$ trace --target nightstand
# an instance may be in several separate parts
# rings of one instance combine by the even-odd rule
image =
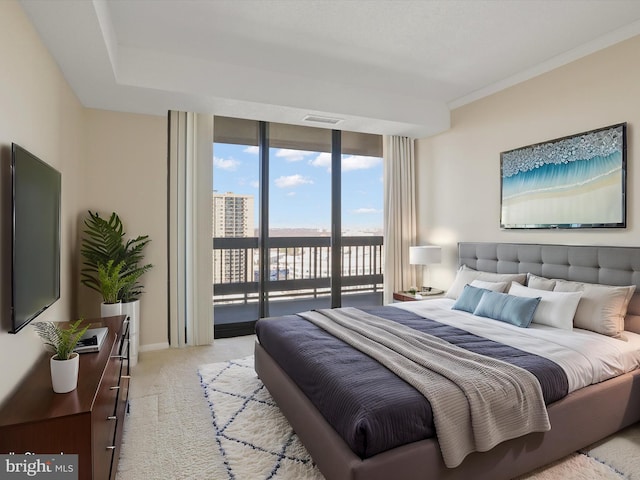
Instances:
[[[393,299],[397,301],[403,302],[410,301],[416,301],[428,299],[437,296],[442,295],[445,291],[430,287],[429,290],[417,291],[415,295],[406,291],[394,292],[393,295]]]

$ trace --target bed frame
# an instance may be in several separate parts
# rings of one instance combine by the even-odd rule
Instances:
[[[640,420],[640,370],[576,391],[548,407],[552,430],[542,433],[534,433],[502,443],[487,452],[470,454],[459,467],[448,469],[443,462],[436,439],[428,439],[398,447],[363,460],[354,454],[297,386],[257,342],[254,350],[256,371],[327,480],[385,480],[392,478],[407,480],[507,480],[559,459],[608,436]],[[547,277],[615,285],[635,284],[640,291],[640,247],[614,247],[481,243],[459,243],[459,263],[480,270],[501,273],[519,273],[528,272]],[[626,329],[640,333],[640,292],[636,292],[631,302],[626,320]]]

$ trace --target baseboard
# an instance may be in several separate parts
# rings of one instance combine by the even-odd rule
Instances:
[[[169,343],[167,342],[162,342],[164,343],[151,344],[141,345],[139,351],[142,352],[154,351],[159,350],[168,349],[169,347]]]

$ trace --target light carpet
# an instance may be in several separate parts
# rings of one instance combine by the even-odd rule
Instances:
[[[253,367],[253,356],[238,360],[202,365],[194,378],[180,378],[168,376],[163,389],[132,399],[131,413],[125,424],[125,432],[117,480],[172,479],[253,480],[263,479],[284,480],[320,480],[324,479],[262,383],[257,377]],[[640,480],[640,426],[634,426],[591,447],[522,477],[517,480]],[[205,397],[194,398],[185,387],[199,378]]]

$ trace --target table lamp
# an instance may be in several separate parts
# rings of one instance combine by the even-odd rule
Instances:
[[[433,245],[429,245],[427,246],[411,246],[409,252],[409,263],[413,265],[420,265],[425,266],[427,265],[441,263],[441,247]],[[421,292],[433,292],[437,289],[434,289],[430,286],[426,287],[421,287]],[[443,293],[439,289],[437,293]],[[423,281],[424,279],[424,270],[423,272]]]

